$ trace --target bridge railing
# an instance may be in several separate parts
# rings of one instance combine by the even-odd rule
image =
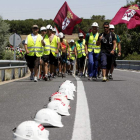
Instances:
[[[0,60],[0,81],[5,81],[19,78],[24,77],[28,71],[28,70],[27,66],[26,61],[12,60]]]
[[[120,69],[129,69],[136,70],[140,70],[140,60],[116,60],[117,64],[117,68]]]

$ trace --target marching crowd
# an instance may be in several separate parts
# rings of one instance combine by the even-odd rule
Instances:
[[[115,27],[107,22],[103,23],[104,33],[98,33],[99,27],[97,22],[95,22],[91,25],[93,30],[89,33],[87,33],[85,39],[83,33],[78,34],[79,39],[75,42],[72,38],[69,42],[65,39],[65,36],[61,31],[58,36],[55,35],[57,30],[50,25],[48,25],[45,27],[41,27],[40,30],[41,34],[39,34],[39,28],[36,24],[32,26],[32,33],[28,35],[25,41],[25,49],[26,53],[25,57],[26,61],[31,73],[30,80],[38,81],[37,77],[39,72],[39,79],[43,79],[46,81],[56,77],[57,76],[61,77],[65,77],[66,73],[71,74],[76,74],[81,77],[84,76],[88,77],[88,80],[96,80],[102,75],[102,81],[105,82],[109,79],[113,79],[112,75],[113,71],[116,66],[116,61],[117,56],[121,56],[121,50],[120,39],[118,35],[114,31]],[[102,70],[102,74],[101,73]]]

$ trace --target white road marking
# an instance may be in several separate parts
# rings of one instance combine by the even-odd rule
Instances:
[[[136,71],[132,70],[134,71],[128,70],[116,69],[114,70],[123,71],[136,73],[140,73],[139,71]]]
[[[86,95],[83,83],[80,78],[79,78],[75,76],[75,77],[77,81],[77,98],[76,113],[75,119],[73,132],[72,139],[73,140],[91,140],[94,138],[91,138],[91,131],[90,122],[89,111]]]

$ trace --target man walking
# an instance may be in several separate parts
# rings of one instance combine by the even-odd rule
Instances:
[[[103,77],[103,82],[106,82],[107,80],[108,73],[111,68],[112,62],[112,57],[114,54],[114,52],[116,48],[116,39],[114,33],[110,32],[109,29],[109,23],[107,22],[105,22],[103,26],[104,28],[104,32],[100,34],[97,42],[97,46],[101,45],[101,66]]]
[[[99,35],[98,30],[99,27],[97,22],[94,22],[92,25],[92,31],[91,33],[86,35],[86,43],[88,47],[88,70],[89,80],[93,80],[91,79],[95,80],[97,79],[98,69],[98,59],[100,51],[100,46],[97,46],[96,43],[98,39]]]
[[[42,43],[43,37],[39,34],[38,33],[39,29],[37,25],[33,25],[32,28],[33,33],[28,35],[25,41],[25,45],[24,45],[26,53],[26,58],[27,64],[31,72],[31,74],[30,79],[33,80],[33,75],[34,77],[34,82],[37,82],[37,78],[40,61],[40,58],[43,54],[43,50]],[[33,74],[34,71],[34,76]]]

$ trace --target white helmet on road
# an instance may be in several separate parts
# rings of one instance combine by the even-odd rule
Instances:
[[[68,106],[67,108],[66,104],[61,101],[55,100],[51,101],[48,105],[48,108],[55,110],[56,112],[60,114],[65,116],[69,116],[70,115],[68,111]]]
[[[67,97],[67,95],[57,92],[59,94],[52,95],[51,97],[51,101],[52,101],[56,100],[61,101],[66,104],[66,107],[70,109],[70,105],[69,107],[70,102]]]
[[[59,127],[63,127],[63,125],[61,121],[61,116],[54,111],[54,110],[48,108],[44,108],[40,110],[36,113],[34,120],[35,120],[35,121],[40,123],[45,126],[49,124],[53,126]]]
[[[40,31],[46,30],[46,26],[45,28],[44,26],[40,28]]]
[[[95,22],[90,26],[99,27],[98,23],[96,22]]]
[[[113,24],[110,24],[109,27],[110,28],[114,29],[115,28]]]
[[[69,92],[70,90],[70,92],[74,98],[74,92],[76,91],[75,88],[74,88],[68,83],[63,83],[60,87],[59,89],[67,89]],[[59,92],[60,92],[60,91],[59,90]]]
[[[60,37],[58,38],[63,38],[64,36],[64,35],[61,31],[58,36]]]
[[[49,131],[45,129],[42,125],[34,121],[24,121],[26,122],[22,122],[18,127],[13,130],[14,132],[15,130],[14,135],[14,140],[49,140]]]
[[[68,96],[66,97],[70,100],[74,100],[74,96],[73,91],[70,90],[66,87],[60,87],[59,90],[59,92],[62,92],[60,93]]]
[[[46,28],[48,30],[52,30],[54,28],[50,25],[47,25]]]

